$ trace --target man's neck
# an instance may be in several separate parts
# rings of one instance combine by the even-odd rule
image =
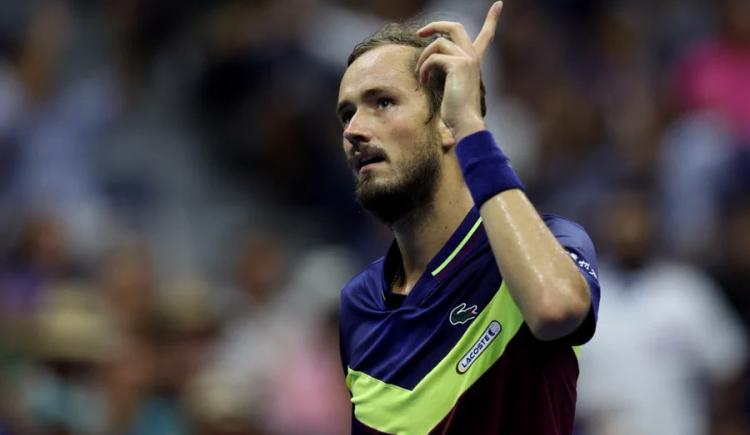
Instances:
[[[393,225],[392,229],[401,255],[401,270],[397,272],[395,281],[392,285],[392,291],[396,293],[408,294],[424,272],[430,262],[454,233],[468,213],[473,205],[471,195],[463,183],[456,183],[455,185],[445,184],[439,187],[431,204],[424,207]]]

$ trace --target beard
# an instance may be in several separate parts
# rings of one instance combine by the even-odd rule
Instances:
[[[395,179],[387,182],[379,181],[374,174],[368,174],[357,178],[355,193],[356,200],[361,206],[387,225],[391,226],[399,221],[422,214],[432,205],[441,171],[439,150],[439,140],[432,135],[428,135],[416,152],[408,158],[394,165]]]

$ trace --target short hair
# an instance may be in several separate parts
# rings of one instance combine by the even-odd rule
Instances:
[[[351,65],[355,60],[365,53],[375,48],[386,45],[400,45],[413,47],[418,49],[412,61],[414,67],[422,50],[435,40],[439,36],[421,37],[416,32],[424,25],[419,22],[405,22],[403,23],[389,23],[356,45],[348,57],[347,66]],[[430,116],[428,123],[435,115],[440,113],[440,109],[442,102],[446,76],[442,70],[435,69],[431,72],[430,79],[426,86],[430,102]],[[485,88],[484,84],[480,77],[480,103],[482,116],[486,115]]]

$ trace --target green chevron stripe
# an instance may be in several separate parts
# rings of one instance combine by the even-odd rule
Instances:
[[[461,395],[469,389],[502,355],[508,344],[518,331],[523,323],[523,317],[511,297],[504,282],[498,292],[472,323],[458,342],[444,358],[411,390],[383,382],[364,373],[348,368],[347,384],[352,394],[352,402],[355,408],[355,417],[361,422],[382,432],[393,434],[426,434],[441,421],[454,406]],[[501,322],[502,330],[486,347],[463,375],[457,371],[457,364],[483,336],[492,320]]]
[[[466,235],[459,244],[443,262],[443,263],[431,272],[431,276],[435,276],[443,270],[455,257],[461,250],[465,245],[477,229],[482,221],[481,216],[475,223]]]

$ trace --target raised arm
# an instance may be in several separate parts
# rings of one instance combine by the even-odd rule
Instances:
[[[502,6],[502,1],[491,6],[484,24],[477,38],[472,42],[463,26],[453,22],[433,22],[419,30],[421,37],[436,34],[444,35],[424,49],[417,62],[417,73],[421,82],[426,84],[432,69],[441,69],[447,74],[440,116],[457,140],[456,151],[465,179],[481,215],[495,259],[514,300],[518,306],[533,334],[540,340],[552,340],[569,335],[583,323],[591,307],[591,298],[587,282],[568,254],[548,228],[523,191],[523,187],[508,163],[507,159],[486,130],[480,107],[480,65],[486,49],[493,38]]]

